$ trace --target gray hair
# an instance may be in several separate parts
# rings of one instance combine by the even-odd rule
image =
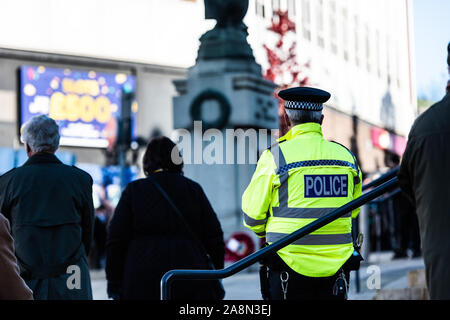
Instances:
[[[32,151],[37,152],[54,152],[58,149],[60,137],[58,124],[52,119],[45,115],[39,115],[33,117],[23,125],[21,132],[21,142],[28,144]]]
[[[315,111],[301,110],[289,109],[285,109],[287,115],[292,124],[298,124],[310,122],[320,123],[321,117],[322,115],[322,111]]]

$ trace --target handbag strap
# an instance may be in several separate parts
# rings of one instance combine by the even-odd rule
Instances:
[[[201,249],[207,260],[210,260],[210,257],[203,245],[199,239],[190,227],[189,224],[183,215],[167,193],[163,189],[158,182],[149,175],[147,178],[163,196],[167,201],[176,213],[179,218],[183,223],[193,239],[197,242],[197,244]]]

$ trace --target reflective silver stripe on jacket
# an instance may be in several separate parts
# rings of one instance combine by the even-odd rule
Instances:
[[[288,203],[288,181],[289,175],[288,171],[286,171],[280,174],[279,175],[280,182],[279,193],[279,207],[286,207],[287,209]],[[276,171],[278,175],[278,172],[279,168],[286,166],[286,161],[279,145],[279,143],[271,148],[271,152],[274,158],[277,167]]]
[[[274,217],[287,218],[294,218],[313,219],[320,218],[332,212],[338,208],[304,208],[276,207],[272,207],[272,213]],[[351,217],[352,212],[350,212],[341,217],[346,218]]]
[[[251,218],[251,217],[244,213],[244,220],[247,225],[251,227],[262,225],[265,225],[267,220],[267,218],[258,220],[256,219]]]
[[[353,242],[351,233],[346,233],[344,234],[309,234],[294,242],[291,244],[300,245],[338,245],[351,243]],[[284,233],[268,232],[266,235],[267,242],[271,243],[280,240],[289,235]]]
[[[262,232],[256,233],[257,236],[264,237],[266,236],[266,232],[264,231]]]
[[[288,208],[288,187],[289,169],[299,167],[327,165],[333,165],[344,166],[354,168],[354,164],[345,161],[333,160],[314,160],[297,162],[287,165],[285,158],[279,144],[277,144],[271,148],[271,152],[277,165],[276,172],[279,176],[280,182],[280,186],[278,190],[279,200],[279,207],[272,207],[272,213],[274,217],[293,218],[319,218],[336,209],[337,208]],[[351,217],[351,211],[345,215],[342,217]]]

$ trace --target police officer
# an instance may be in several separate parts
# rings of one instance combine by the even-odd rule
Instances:
[[[321,125],[324,117],[322,113],[323,105],[331,96],[328,92],[313,88],[299,87],[280,91],[278,96],[285,101],[285,109],[290,122],[290,130],[278,140],[279,143],[262,153],[250,183],[242,197],[242,209],[244,213],[244,225],[252,230],[261,238],[265,237],[268,245],[303,227],[349,202],[362,194],[362,175],[355,156],[344,146],[324,139],[322,134]],[[261,277],[262,298],[270,300],[323,299],[346,299],[349,280],[349,271],[359,267],[360,256],[354,246],[352,235],[352,219],[358,215],[359,208],[285,247],[263,262]]]

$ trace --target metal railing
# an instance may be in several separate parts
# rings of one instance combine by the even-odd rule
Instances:
[[[335,210],[327,215],[320,218],[302,228],[242,259],[230,266],[220,270],[171,270],[164,274],[161,280],[161,300],[170,300],[171,296],[171,287],[174,280],[206,280],[221,279],[229,277],[237,273],[297,240],[322,227],[351,211],[356,209],[381,195],[398,187],[398,177],[397,179],[398,168],[395,168],[374,181],[362,187],[365,190],[375,187],[375,188],[363,194],[356,199]]]
[[[376,187],[389,180],[397,176],[399,171],[399,167],[397,167],[389,171],[377,179],[363,186],[362,189],[363,192],[371,188]]]

